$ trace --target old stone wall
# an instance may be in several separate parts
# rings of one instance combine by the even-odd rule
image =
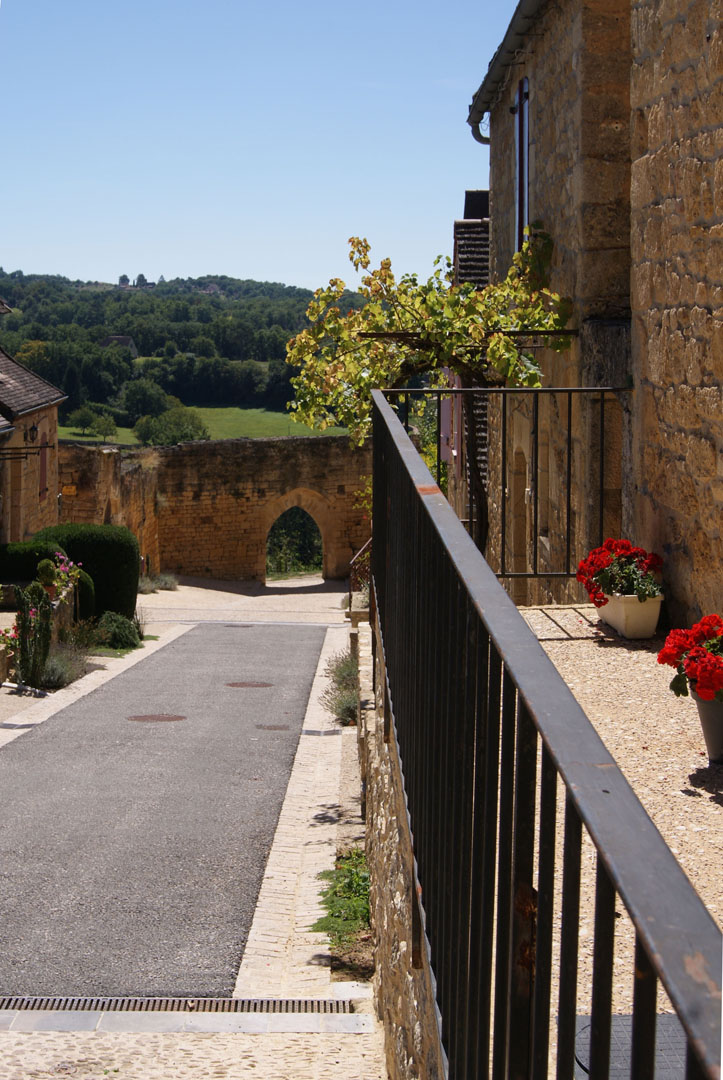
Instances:
[[[670,617],[688,623],[705,613],[723,610],[723,256],[723,44],[720,0],[641,0],[632,4],[633,63],[632,74],[632,175],[631,194],[632,250],[633,367],[637,396],[632,437],[632,470],[624,505],[626,528],[643,545],[661,551],[665,558],[665,577]]]
[[[125,525],[137,536],[146,571],[157,572],[161,563],[158,541],[157,497],[158,459],[153,450],[127,456],[116,448],[65,444],[61,447],[59,481],[60,503],[60,520],[64,523],[115,524]]]
[[[490,113],[491,241],[493,275],[497,280],[505,274],[515,250],[515,201],[516,117],[512,111],[521,78],[529,79],[529,221],[539,221],[554,239],[551,288],[573,299],[572,327],[578,331],[568,351],[540,350],[544,386],[624,386],[630,363],[628,333],[630,280],[629,199],[630,158],[629,127],[630,22],[628,0],[567,0],[543,7]],[[500,565],[501,503],[506,500],[506,568],[520,574],[532,569],[535,550],[539,568],[559,569],[567,544],[566,459],[567,418],[558,416],[560,401],[540,398],[538,456],[534,460],[532,402],[514,401],[506,435],[507,479],[501,481],[502,431],[499,406],[492,409],[490,420],[490,468],[500,479],[490,481],[491,562]],[[573,552],[582,557],[599,536],[598,504],[590,498],[598,470],[589,446],[598,424],[595,403],[576,399],[572,417],[573,462],[570,519]],[[606,426],[608,437],[605,523],[620,528],[620,476],[618,451],[623,438],[622,411],[611,408]],[[520,579],[509,589],[519,603],[577,599],[578,589],[559,582],[528,586]],[[540,501],[536,532],[533,511],[535,490]]]
[[[159,570],[218,579],[265,580],[267,534],[277,518],[291,506],[300,506],[312,516],[320,530],[323,548],[323,574],[327,577],[345,577],[351,557],[369,538],[370,525],[356,504],[363,477],[371,472],[371,448],[356,449],[346,438],[237,439],[185,444],[181,446],[123,453],[116,449],[66,445],[62,447],[60,481],[63,521],[124,524],[136,534],[147,569],[155,573]]]
[[[207,443],[200,449],[192,444],[159,450],[158,515],[159,544],[164,569],[185,574],[234,579],[265,580],[267,533],[279,515],[292,506],[300,506],[313,517],[322,535],[324,577],[346,577],[351,557],[369,537],[369,525],[355,504],[362,477],[371,471],[370,449],[356,450],[346,438],[312,437],[295,439],[231,440]]]
[[[424,948],[415,949],[413,922],[413,856],[400,767],[393,740],[385,743],[382,701],[375,698],[372,673],[371,632],[368,622],[359,625],[359,662],[361,707],[359,728],[362,772],[366,786],[367,859],[370,875],[370,904],[375,946],[375,999],[378,1015],[384,1026],[387,1070],[390,1080],[442,1080],[445,1074],[432,979]],[[382,686],[382,680],[378,672],[376,686]]]
[[[630,53],[628,0],[566,0],[544,7],[515,64],[510,69],[490,118],[491,257],[493,278],[499,279],[505,275],[515,250],[515,202],[516,118],[512,111],[519,81],[525,76],[529,82],[529,220],[539,220],[553,238],[552,288],[575,301],[574,325],[580,327],[587,318],[628,316],[629,310],[629,87]],[[577,348],[559,357],[547,353],[545,360],[556,385],[576,385],[580,360]],[[567,375],[573,382],[560,382]]]

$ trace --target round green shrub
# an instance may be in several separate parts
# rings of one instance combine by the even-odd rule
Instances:
[[[124,526],[104,525],[68,524],[46,528],[35,535],[35,540],[53,541],[62,546],[69,558],[92,576],[95,589],[96,613],[100,615],[107,611],[115,611],[130,619],[135,611],[140,568],[140,557],[137,539],[131,531]]]
[[[106,611],[98,622],[98,631],[102,641],[111,648],[136,648],[141,644],[137,629],[131,621],[116,612]]]

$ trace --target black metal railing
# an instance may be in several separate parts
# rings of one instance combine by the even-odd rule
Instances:
[[[446,399],[461,399],[467,414],[467,506],[462,516],[470,533],[501,579],[575,579],[578,563],[592,547],[601,545],[607,533],[620,531],[619,513],[611,513],[608,488],[611,465],[619,466],[620,449],[616,431],[616,448],[606,445],[608,422],[632,390],[615,387],[586,388],[574,387],[511,388],[492,387],[486,388],[404,389],[383,391],[386,398],[394,404],[407,431],[415,424],[414,406],[426,401],[436,422],[431,440],[432,468],[438,484],[442,484],[443,462],[442,402]],[[524,410],[526,428],[524,478],[513,474],[515,464],[510,435],[514,411]],[[487,419],[486,444],[480,446],[480,434],[473,429],[472,413],[482,405]],[[522,539],[513,535],[521,513],[512,506],[521,486],[525,506]],[[482,477],[477,458],[483,454]],[[584,523],[580,522],[580,507],[584,506]],[[577,533],[573,519],[578,512]]]
[[[575,699],[457,519],[381,393],[374,392],[374,536],[372,558],[372,596],[376,667],[382,673],[389,737],[397,741],[414,846],[416,877],[410,892],[421,900],[421,944],[428,950],[441,1017],[443,1046],[452,1080],[487,1077],[572,1080],[575,1070],[582,845],[586,833],[594,845],[595,885],[589,1074],[595,1080],[609,1077],[616,898],[620,898],[635,931],[635,960],[628,975],[634,990],[631,1055],[633,1080],[647,1080],[655,1076],[656,994],[659,979],[683,1026],[687,1050],[685,1078],[719,1080],[721,1035],[721,933]],[[556,840],[559,815],[565,816],[562,853]]]

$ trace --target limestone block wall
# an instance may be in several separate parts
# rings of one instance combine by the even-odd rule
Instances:
[[[322,536],[324,577],[346,577],[351,557],[369,538],[369,525],[355,504],[363,476],[371,472],[371,449],[355,449],[346,438],[314,437],[295,439],[227,440],[204,444],[201,449],[191,444],[159,450],[158,515],[159,546],[164,569],[185,574],[231,579],[265,580],[266,539],[271,525],[289,506],[301,506],[315,519]]]
[[[60,499],[60,520],[65,523],[112,524],[125,525],[137,536],[141,553],[146,560],[145,569],[156,573],[160,566],[160,553],[158,545],[157,500],[157,456],[152,450],[126,455],[116,448],[63,444],[60,453],[59,487]]]
[[[300,506],[314,518],[321,532],[323,548],[323,572],[326,577],[346,577],[352,555],[368,540],[371,526],[355,503],[364,477],[371,472],[371,448],[356,449],[346,438],[308,438],[304,439],[226,440],[123,453],[116,449],[66,445],[62,447],[60,479],[62,521],[124,524],[136,534],[147,569],[223,579],[265,580],[267,535],[275,520],[290,506]]]
[[[529,221],[539,220],[554,239],[552,287],[574,299],[575,307],[574,325],[581,326],[586,318],[627,316],[629,312],[629,75],[630,69],[629,0],[564,0],[543,8],[515,64],[511,66],[490,119],[491,268],[494,280],[505,275],[515,250],[515,116],[511,114],[520,78],[529,79]],[[546,362],[555,376],[554,385],[576,385],[578,349],[559,357],[546,353]],[[567,374],[574,382],[559,382]]]
[[[539,220],[554,240],[551,287],[574,301],[570,325],[578,331],[568,352],[539,351],[546,386],[624,385],[629,372],[630,354],[628,336],[630,280],[629,194],[630,20],[628,0],[566,0],[543,6],[515,64],[511,66],[490,116],[490,160],[492,273],[497,280],[505,274],[515,250],[515,195],[516,117],[512,112],[520,78],[529,82],[529,219]],[[535,473],[532,448],[533,424],[530,403],[517,403],[508,430],[506,450],[511,475],[499,486],[490,485],[491,537],[499,529],[502,499],[507,500],[507,569],[529,571],[536,545],[540,567],[558,568],[567,540],[564,472],[567,420],[556,415],[560,402],[541,399],[538,427],[540,438],[539,470]],[[573,459],[571,523],[574,550],[583,555],[598,532],[598,504],[590,495],[596,486],[595,465],[587,449],[597,424],[594,405],[577,401],[572,416]],[[529,586],[519,579],[510,590],[518,602],[576,599],[578,590],[560,582]],[[500,468],[502,434],[498,408],[490,417],[490,465]],[[605,496],[606,522],[620,529],[620,470],[615,491],[610,485]],[[619,447],[623,441],[622,414],[618,410],[615,429],[611,423],[609,445]],[[537,482],[541,519],[535,536],[531,497]],[[496,566],[501,558],[493,538],[489,556]],[[612,483],[616,460],[609,454],[608,482]]]
[[[633,368],[637,397],[632,436],[632,475],[625,491],[625,526],[643,544],[664,554],[669,613],[673,620],[688,623],[707,612],[723,611],[723,259],[723,44],[720,0],[636,0],[632,5],[633,64],[631,90],[632,119],[632,172],[631,195],[632,253]]]
[[[371,633],[369,623],[360,623],[358,640],[361,708],[359,732],[362,774],[366,782],[367,859],[370,875],[370,906],[375,945],[375,1001],[378,1015],[384,1026],[387,1071],[390,1080],[442,1080],[445,1074],[439,1038],[439,1029],[431,974],[423,947],[419,958],[415,959],[413,945],[413,857],[400,768],[393,742],[385,742],[382,703],[375,699],[372,678]],[[376,686],[383,685],[378,676]]]

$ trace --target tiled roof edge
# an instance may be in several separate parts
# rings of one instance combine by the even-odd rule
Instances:
[[[481,122],[485,114],[489,112],[509,66],[513,63],[520,49],[525,42],[530,28],[547,0],[520,0],[501,44],[492,58],[485,78],[473,97],[467,121],[470,126],[475,126]]]

